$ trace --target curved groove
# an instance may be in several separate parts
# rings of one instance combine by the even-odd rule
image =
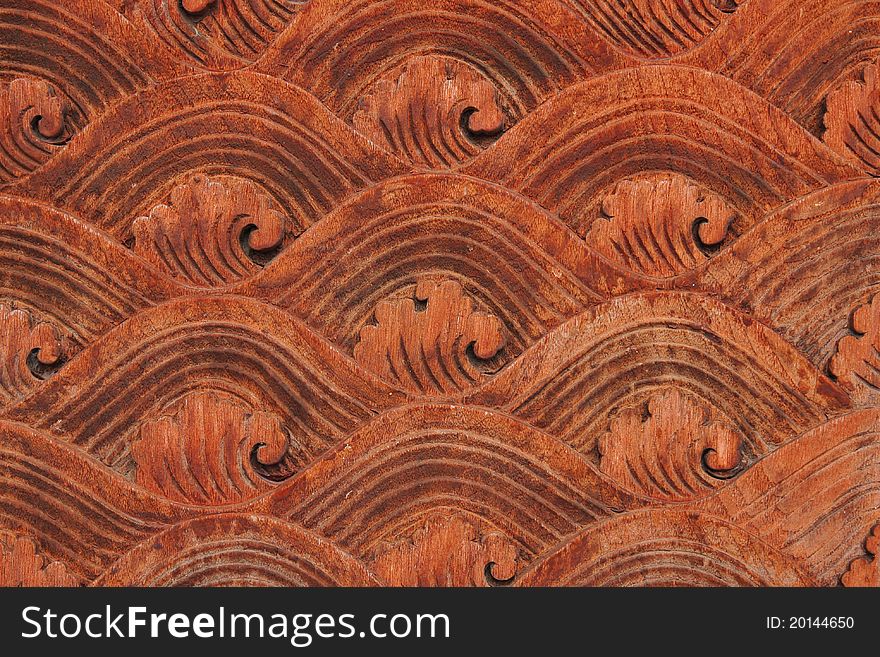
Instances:
[[[594,71],[620,66],[628,59],[609,46],[564,3],[556,0],[544,4],[535,0],[441,0],[428,7],[417,0],[381,0],[377,2],[339,0],[309,3],[257,64],[258,69],[305,86],[339,115],[348,118],[355,111],[357,101],[378,80],[411,56],[437,55],[458,59],[485,73],[517,116],[523,116],[551,94]]]
[[[498,142],[461,168],[462,172],[499,183],[523,193],[562,217],[576,232],[583,234],[598,214],[599,195],[622,177],[655,171],[680,173],[719,195],[744,215],[743,229],[780,204],[833,182],[860,177],[860,172],[776,108],[738,84],[713,73],[669,65],[644,67],[606,74],[569,87],[538,108],[501,137]]]
[[[841,337],[848,333],[848,318],[853,309],[871,297],[880,286],[880,184],[867,179],[831,186],[799,199],[769,215],[736,242],[699,268],[676,279],[675,286],[685,289],[696,287],[743,309],[775,330],[819,367],[824,369]]]
[[[135,7],[121,7],[134,25],[153,36],[180,59],[184,59],[193,65],[214,70],[234,69],[243,67],[254,61],[291,21],[306,0],[220,0],[207,3],[205,8],[197,12],[190,12],[179,2],[168,2],[164,0],[140,0]]]
[[[860,537],[865,536],[876,523],[880,506],[880,411],[870,408],[830,420],[755,463],[749,470],[712,496],[696,504],[698,508],[729,520],[799,561],[814,575],[819,585],[833,585],[849,563],[860,554]]]
[[[501,320],[513,337],[507,353],[513,358],[530,343],[582,309],[615,294],[652,285],[651,279],[618,268],[588,247],[550,215],[520,197],[494,185],[452,174],[424,174],[390,180],[367,190],[334,211],[302,235],[259,274],[230,290],[265,300],[289,309],[331,340],[350,348],[380,301],[413,286],[420,276],[455,278]]]
[[[610,2],[606,0],[572,0],[587,22],[593,25],[604,38],[634,57],[649,59],[666,58],[689,50],[708,38],[737,8],[741,0],[733,2],[734,8],[730,11],[722,11],[717,3],[703,2],[698,10],[694,2],[654,2],[642,0],[625,0],[621,2]]]
[[[785,112],[814,135],[820,135],[825,96],[839,81],[854,78],[862,66],[880,55],[880,3],[874,0],[748,0],[699,47],[672,59],[676,62],[713,70],[742,84]]]
[[[380,584],[361,562],[328,541],[295,525],[266,516],[237,514],[222,514],[193,519],[170,527],[129,551],[93,582],[93,586],[329,586],[375,586]]]
[[[48,0],[1,0],[0,5],[0,58],[3,62],[3,72],[42,78],[50,82],[70,97],[84,115],[91,119],[122,98],[146,86],[153,80],[168,79],[185,71],[185,67],[171,57],[142,31],[131,24],[105,3],[80,1],[59,3]]]
[[[41,543],[46,554],[65,562],[75,571],[89,579],[97,575],[121,554],[165,526],[196,514],[198,509],[166,501],[129,482],[82,453],[40,431],[4,420],[0,425],[0,481],[0,525],[5,528],[23,532]]]
[[[219,296],[178,300],[143,311],[112,330],[72,359],[62,370],[33,393],[5,411],[8,417],[50,430],[108,463],[124,467],[137,423],[165,408],[193,388],[223,391],[245,401],[250,407],[275,413],[292,432],[296,447],[314,456],[377,411],[402,402],[405,396],[374,378],[288,314],[261,303],[240,297]]]
[[[625,492],[576,453],[553,438],[506,416],[484,409],[445,405],[418,405],[388,411],[349,436],[345,442],[274,492],[269,507],[274,514],[295,520],[359,554],[366,555],[380,542],[393,540],[399,532],[439,506],[469,512],[487,521],[535,555],[573,530],[619,510],[646,505],[640,498]]]
[[[344,124],[307,93],[279,80],[246,72],[180,78],[133,95],[89,125],[66,149],[38,172],[16,184],[13,189],[32,198],[42,199],[81,216],[86,216],[119,239],[129,238],[133,220],[166,199],[177,179],[188,173],[230,174],[251,179],[272,194],[294,224],[303,229],[347,195],[369,183],[403,172],[404,165]],[[85,161],[99,163],[90,167]]]
[[[138,311],[184,293],[184,288],[117,243],[101,231],[79,219],[36,202],[0,195],[0,293],[28,306],[53,323],[79,347],[93,341],[100,335]]]
[[[814,586],[815,582],[801,568],[799,562],[736,526],[712,516],[675,509],[653,509],[627,513],[588,528],[533,564],[516,582],[520,586],[786,586]]]
[[[620,297],[588,311],[562,325],[536,343],[505,370],[466,398],[466,402],[501,408],[587,453],[594,449],[598,436],[606,430],[611,417],[621,409],[641,404],[656,387],[676,387],[702,398],[707,404],[737,420],[753,454],[760,454],[818,424],[850,404],[845,392],[772,331],[711,298],[680,292],[655,292]]]

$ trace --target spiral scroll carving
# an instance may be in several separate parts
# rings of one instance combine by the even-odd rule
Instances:
[[[0,184],[8,182],[33,171],[51,158],[53,154],[69,141],[74,131],[74,109],[52,84],[44,81],[26,78],[19,78],[12,81],[4,88],[0,88]]]
[[[272,487],[264,469],[281,461],[289,446],[289,440],[277,417],[267,413],[250,411],[240,404],[210,393],[194,393],[180,401],[173,413],[145,423],[140,427],[140,435],[131,448],[133,458],[137,464],[136,479],[139,484],[171,499],[202,505],[214,505],[244,500]]]
[[[153,208],[148,216],[137,219],[133,225],[135,251],[179,280],[198,286],[219,286],[237,281],[258,271],[281,243],[285,234],[284,216],[276,210],[272,200],[249,181],[225,178],[213,179],[199,174],[172,189],[169,205],[162,204]]]
[[[712,419],[705,408],[673,389],[650,397],[644,409],[625,409],[612,421],[610,430],[598,441],[601,470],[632,489],[654,498],[672,501],[696,499],[733,476],[743,467],[742,439],[724,423]]]
[[[432,168],[448,168],[473,157],[498,138],[511,122],[502,105],[499,95],[492,83],[469,66],[457,60],[437,57],[417,57],[407,61],[400,71],[384,77],[375,84],[373,91],[364,97],[352,120],[353,126],[376,143],[383,145],[412,163]]]
[[[56,329],[50,323],[37,321],[27,310],[14,308],[8,304],[0,303],[0,364],[0,404],[22,397],[40,381],[51,375],[64,361],[67,347],[65,341]]]
[[[601,207],[602,217],[594,221],[585,238],[586,242],[611,260],[651,276],[670,277],[697,267],[721,246],[737,213],[720,197],[699,188],[683,176],[674,174],[662,175],[658,174],[644,179],[622,181],[603,199]]]
[[[519,564],[516,545],[500,532],[480,528],[461,514],[446,518],[437,515],[429,519],[407,539],[381,548],[373,563],[373,569],[388,586],[484,586],[500,582],[509,583],[514,579]]]
[[[439,395],[462,391],[479,383],[486,376],[484,369],[505,345],[504,329],[497,317],[474,310],[473,304],[457,281],[447,280],[438,283],[425,278],[417,283],[414,298],[383,301],[375,309],[375,323],[361,329],[359,342],[354,349],[354,356],[357,361],[389,381],[417,393]]]

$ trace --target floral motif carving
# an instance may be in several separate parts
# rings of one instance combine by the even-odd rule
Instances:
[[[585,238],[588,244],[611,260],[650,276],[670,277],[693,268],[706,260],[723,242],[736,213],[724,200],[715,194],[702,190],[683,176],[676,174],[665,174],[634,180],[623,180],[603,199],[601,210],[603,217],[594,221]]]
[[[263,469],[279,463],[288,451],[289,439],[278,418],[270,413],[249,410],[240,403],[209,393],[193,393],[183,398],[173,409],[173,413],[146,422],[141,426],[139,438],[132,444],[131,451],[137,466],[136,483],[171,499],[203,505],[225,504],[244,500],[270,488],[272,483]]]
[[[824,120],[825,129],[824,140],[829,146],[873,175],[880,175],[880,81],[878,81],[878,63],[873,63],[864,68],[861,80],[847,81],[828,95]]]
[[[477,586],[510,584],[514,579],[520,564],[515,544],[500,532],[484,529],[460,514],[449,517],[434,516],[428,519],[409,539],[383,548],[373,562],[373,569],[387,586]]]
[[[738,434],[722,422],[712,419],[708,410],[676,390],[652,394],[644,409],[626,409],[613,419],[609,431],[599,439],[598,446],[601,470],[630,489],[651,497],[671,501],[679,501],[697,498],[736,474],[743,465],[742,442]]]
[[[285,232],[285,218],[275,208],[272,200],[249,181],[225,177],[216,179],[201,175],[196,175],[172,190],[169,203],[155,206],[148,216],[139,218],[133,223],[134,251],[178,279],[196,286],[219,286],[233,282],[257,272],[282,242]]]
[[[424,394],[449,394],[472,387],[485,378],[484,365],[500,352],[505,343],[503,326],[496,316],[476,311],[473,303],[456,280],[437,282],[424,278],[417,283],[414,298],[387,300],[377,305],[374,315],[376,323],[363,327],[360,332],[360,339],[354,350],[354,357],[360,364],[386,380],[413,392]]]
[[[372,93],[364,97],[352,120],[355,128],[376,143],[382,145],[415,164],[432,168],[447,168],[472,157],[501,135],[509,123],[493,84],[465,63],[454,59],[422,56],[409,60],[402,69],[378,81]]]

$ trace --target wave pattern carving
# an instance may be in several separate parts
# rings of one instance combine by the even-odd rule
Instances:
[[[0,0],[0,584],[15,586],[880,586],[880,1],[859,0]]]

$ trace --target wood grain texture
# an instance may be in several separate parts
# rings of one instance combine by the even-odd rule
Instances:
[[[131,0],[0,0],[0,585],[580,586],[880,586],[880,3],[871,0]]]

